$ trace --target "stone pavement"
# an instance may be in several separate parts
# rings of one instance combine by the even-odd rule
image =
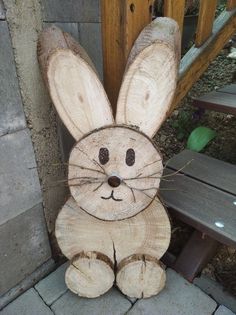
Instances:
[[[210,286],[214,287],[214,292],[219,295],[222,303],[225,295],[223,291],[219,294],[220,290],[211,284],[207,284],[205,277],[202,281],[198,280],[196,285],[189,283],[174,271],[170,269],[167,270],[167,281],[165,289],[157,296],[147,299],[130,299],[121,294],[116,288],[111,289],[107,294],[95,299],[91,299],[81,298],[69,291],[66,287],[64,280],[65,271],[68,263],[66,263],[34,286],[4,308],[0,313],[0,315],[120,315],[124,314],[131,315],[209,315],[236,315],[231,310],[209,296],[200,289],[203,281],[203,290],[212,296],[210,292]],[[236,300],[231,297],[226,296],[224,304],[228,306],[230,304],[231,309],[236,309]]]

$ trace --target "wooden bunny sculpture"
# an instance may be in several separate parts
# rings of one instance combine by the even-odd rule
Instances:
[[[68,180],[71,196],[59,213],[56,223],[56,238],[63,253],[71,262],[66,272],[65,280],[69,289],[78,295],[93,298],[105,293],[115,283],[123,293],[131,297],[148,297],[158,293],[165,285],[165,271],[158,262],[169,246],[171,232],[168,216],[157,195],[163,168],[161,156],[151,139],[164,121],[171,104],[175,92],[177,77],[177,67],[180,55],[180,35],[177,23],[168,18],[157,18],[142,31],[135,43],[130,54],[119,95],[116,116],[114,120],[110,105],[102,85],[89,58],[85,52],[71,36],[54,26],[43,31],[39,40],[38,51],[39,61],[53,102],[60,117],[76,141],[69,158]]]

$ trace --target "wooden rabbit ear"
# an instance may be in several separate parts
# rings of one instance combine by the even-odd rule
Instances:
[[[58,28],[54,26],[44,30],[40,37],[38,45],[38,56],[44,77],[47,83],[52,100],[60,117],[67,128],[74,138],[78,140],[85,134],[95,129],[114,123],[111,107],[103,87],[99,79],[89,58],[81,46],[73,40],[69,34],[63,32]]]
[[[177,80],[177,70],[180,57],[180,34],[178,26],[176,22],[169,18],[157,18],[141,32],[132,49],[129,57],[126,69],[118,99],[116,119],[116,123],[136,126],[142,131],[150,137],[152,137],[160,127],[163,122],[170,107],[175,91]]]

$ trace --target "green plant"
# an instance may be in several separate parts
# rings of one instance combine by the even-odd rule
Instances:
[[[176,120],[171,123],[172,127],[176,129],[176,136],[178,140],[182,140],[188,136],[191,131],[193,127],[192,113],[188,111],[184,111],[180,112]]]
[[[194,129],[189,136],[187,142],[187,148],[194,151],[199,152],[213,139],[215,138],[216,134],[216,132],[215,131],[211,129],[206,127],[201,126]]]

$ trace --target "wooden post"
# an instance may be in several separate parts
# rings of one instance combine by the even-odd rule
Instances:
[[[236,6],[236,0],[228,0],[227,3],[227,10],[229,10],[229,11],[234,9]]]
[[[195,83],[208,67],[211,61],[218,55],[220,51],[235,32],[236,20],[235,12],[233,10],[232,13],[228,12],[224,12],[218,17],[214,23],[214,27],[213,32],[209,39],[208,45],[204,45],[199,48],[192,47],[182,59],[182,63],[179,80],[177,85],[176,94],[170,110],[169,114],[174,110],[193,85]]]
[[[127,59],[132,46],[140,31],[151,21],[153,0],[107,0],[101,0],[102,20],[102,28],[103,50],[104,83],[105,89],[112,106],[114,113],[116,110],[116,104]]]
[[[212,32],[213,23],[215,18],[215,13],[217,4],[217,0],[210,0],[206,1],[201,1],[200,4],[199,16],[198,21],[196,34],[195,45],[197,47],[199,47],[211,36]]]
[[[172,18],[177,22],[180,28],[181,33],[182,35],[184,17],[185,5],[185,0],[165,0],[164,3],[164,16]]]

